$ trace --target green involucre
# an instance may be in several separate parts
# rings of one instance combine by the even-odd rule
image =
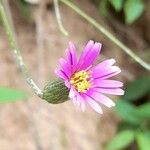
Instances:
[[[48,102],[51,103],[55,104],[62,103],[68,100],[69,90],[65,85],[63,80],[62,80],[58,78],[52,81],[53,82],[48,82],[46,86],[44,88],[43,92],[43,96],[42,98]]]

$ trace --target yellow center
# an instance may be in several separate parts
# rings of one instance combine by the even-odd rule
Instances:
[[[89,80],[90,74],[91,73],[84,70],[83,70],[81,71],[80,71],[76,73],[71,77],[70,82],[76,89],[78,92],[82,92],[85,93],[91,86],[91,84]]]

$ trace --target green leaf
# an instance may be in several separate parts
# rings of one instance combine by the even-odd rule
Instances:
[[[140,150],[149,150],[150,148],[150,138],[147,134],[140,131],[139,132],[138,131],[136,135],[136,139],[139,149]]]
[[[126,0],[124,7],[125,19],[126,23],[129,24],[130,24],[137,20],[142,14],[144,10],[144,4],[142,0]]]
[[[115,9],[115,10],[119,12],[119,10],[120,12],[123,6],[123,1],[125,0],[109,0],[109,1],[111,4]]]
[[[130,130],[125,130],[120,132],[107,144],[109,145],[107,145],[105,150],[119,150],[124,148],[131,144],[134,140],[134,131]]]
[[[127,85],[127,87],[125,91],[125,95],[121,98],[128,100],[133,101],[135,101],[143,96],[150,91],[150,76],[142,76],[144,77],[140,77],[134,81]]]
[[[28,19],[26,20],[30,22],[31,20],[31,8],[29,4],[22,0],[18,0],[20,1],[17,1],[21,14],[25,19]]]
[[[139,125],[137,124],[131,124],[127,122],[122,121],[122,122],[119,123],[117,129],[118,127],[118,131],[124,130],[128,130],[126,129],[131,130],[139,129]]]
[[[150,103],[146,103],[142,105],[137,108],[137,112],[140,118],[144,120],[147,119],[149,119],[150,117]]]
[[[24,92],[23,91],[10,88],[6,87],[0,87],[0,103],[11,102],[18,100],[24,100],[28,98],[27,94]]]
[[[131,104],[122,99],[123,100],[118,100],[116,103],[116,105],[115,110],[118,115],[126,122],[137,125],[138,124],[140,124],[140,120],[141,121],[139,117],[138,116],[137,112],[136,107],[135,107]]]
[[[108,15],[108,0],[101,0],[99,4],[99,7],[98,7],[101,14],[101,15],[106,16]]]

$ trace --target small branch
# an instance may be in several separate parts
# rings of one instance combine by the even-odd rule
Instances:
[[[15,56],[17,62],[21,71],[24,76],[24,77],[31,88],[35,93],[36,94],[40,97],[42,97],[43,93],[42,92],[39,88],[35,83],[31,77],[27,68],[23,61],[22,57],[20,53],[20,51],[18,47],[16,42],[15,37],[12,31],[14,31],[11,29],[14,29],[13,26],[11,27],[8,21],[8,18],[2,5],[1,0],[0,3],[0,16],[2,20],[6,34],[8,38],[10,45]]]
[[[68,33],[63,26],[60,13],[59,9],[59,5],[58,0],[54,0],[54,7],[57,21],[60,31],[66,36],[70,35]]]
[[[14,36],[14,38],[16,42],[17,46],[18,46],[17,40],[15,39],[17,39],[16,36],[14,28],[12,28],[13,26],[13,21],[11,16],[11,12],[9,4],[9,0],[2,0],[2,3],[6,13],[7,17],[8,18],[11,29],[12,32]]]
[[[112,34],[100,24],[95,20],[91,17],[89,16],[79,8],[71,2],[67,0],[59,0],[62,2],[72,9],[78,14],[86,20],[96,28],[110,40],[120,48],[121,48],[121,50],[125,52],[125,53],[131,57],[138,63],[143,67],[149,71],[150,71],[150,64],[149,64],[144,61],[139,57],[129,48],[119,40]]]

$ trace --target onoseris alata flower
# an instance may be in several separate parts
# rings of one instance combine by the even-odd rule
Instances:
[[[100,105],[98,104],[102,104],[108,107],[116,106],[115,105],[115,104],[111,99],[104,95],[105,94],[118,95],[124,95],[124,91],[120,88],[124,85],[123,84],[122,82],[110,79],[108,79],[120,73],[121,71],[119,67],[113,65],[116,61],[113,59],[108,59],[103,61],[95,66],[93,66],[93,63],[100,53],[102,45],[101,43],[95,42],[95,43],[91,40],[90,40],[85,47],[78,61],[77,59],[76,48],[72,42],[69,42],[69,46],[67,50],[66,51],[66,59],[62,58],[59,60],[60,68],[61,69],[56,70],[56,74],[62,79],[64,80],[65,84],[69,89],[70,90],[69,94],[69,98],[73,101],[74,104],[80,107],[82,111],[85,111],[86,104],[90,105],[95,111],[99,113],[103,113],[103,112]]]

